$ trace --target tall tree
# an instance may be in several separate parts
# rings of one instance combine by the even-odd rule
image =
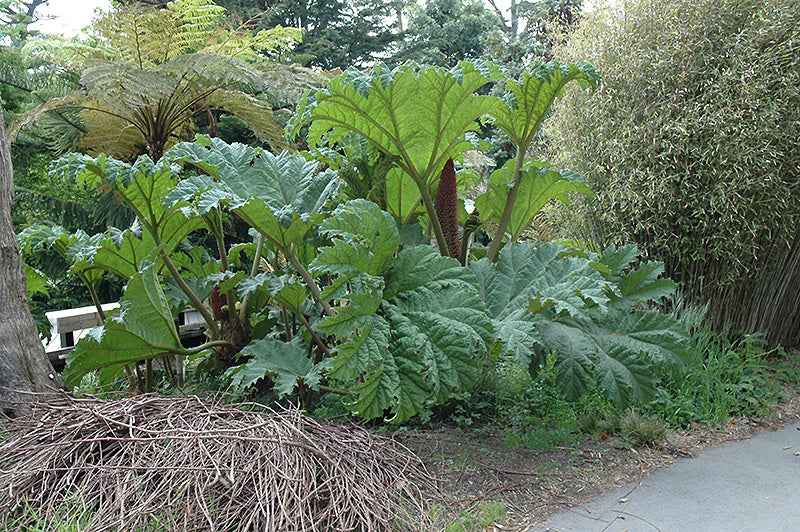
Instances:
[[[393,64],[410,61],[441,66],[451,66],[463,60],[480,57],[484,53],[487,39],[492,32],[500,30],[500,22],[497,16],[485,8],[478,0],[429,0],[424,8],[418,7],[411,10],[404,41],[398,52],[392,59]]]
[[[6,135],[2,110],[0,106],[0,269],[3,273],[0,277],[0,407],[3,413],[13,415],[17,409],[16,405],[24,405],[31,397],[19,392],[46,392],[60,385],[60,381],[46,355],[31,314],[26,294],[26,277],[20,257],[18,244],[11,221],[11,212],[14,199],[13,176],[9,143]]]
[[[0,0],[0,22],[6,29],[3,33],[6,38],[10,41],[12,47],[17,48],[21,47],[31,33],[29,26],[38,20],[36,13],[37,9],[48,2],[50,0],[30,0],[26,1],[18,0]]]
[[[398,32],[394,31],[392,19],[406,0],[221,0],[220,4],[226,7],[234,18],[244,21],[255,21],[258,27],[272,27],[278,25],[300,29],[303,33],[302,42],[283,58],[300,64],[328,69],[340,68],[345,69],[352,65],[365,67],[386,56],[389,49],[398,38]]]
[[[487,56],[496,63],[505,65],[514,75],[520,72],[535,59],[546,61],[553,59],[553,49],[555,45],[561,43],[577,26],[582,6],[584,0],[541,0],[512,2],[509,21],[505,19],[505,13],[498,9],[494,1],[488,0],[501,20],[505,31],[491,40],[487,47]]]

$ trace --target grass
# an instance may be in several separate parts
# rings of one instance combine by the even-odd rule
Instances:
[[[533,379],[526,370],[513,363],[500,364],[496,375],[495,404],[498,425],[503,427],[503,440],[509,448],[525,447],[544,452],[575,442],[579,437],[578,415],[574,405],[566,401],[555,383],[555,357],[551,357],[544,368]]]
[[[649,416],[643,415],[633,409],[629,409],[620,420],[620,432],[625,439],[634,445],[639,446],[654,446],[660,443],[665,438],[667,431],[667,424],[663,421]]]
[[[62,506],[55,515],[46,519],[39,515],[36,510],[26,503],[24,515],[10,524],[6,530],[10,531],[39,532],[81,532],[89,527],[91,523],[92,514],[86,507],[85,503],[79,497],[74,496],[71,504]]]
[[[454,518],[446,515],[441,508],[437,509],[434,513],[434,519],[437,521],[446,520],[447,522],[442,529],[446,532],[473,532],[484,531],[490,528],[495,523],[503,521],[506,515],[506,508],[503,503],[494,501],[481,501],[468,510],[462,512]]]
[[[705,330],[694,335],[690,358],[684,366],[662,373],[656,397],[644,410],[647,414],[659,418],[676,427],[686,427],[692,423],[724,423],[733,416],[771,417],[773,405],[781,399],[781,387],[774,377],[774,371],[759,338],[730,330],[722,333],[716,333]],[[787,370],[785,375],[795,377],[800,376]]]

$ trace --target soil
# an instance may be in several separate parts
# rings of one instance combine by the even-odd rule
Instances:
[[[501,503],[507,512],[503,518],[485,528],[466,528],[467,530],[526,531],[544,522],[550,515],[581,504],[595,496],[633,481],[637,481],[659,468],[666,467],[680,459],[694,456],[704,448],[730,441],[746,439],[760,431],[773,430],[800,419],[800,390],[787,388],[785,401],[775,406],[773,419],[732,418],[723,426],[692,426],[690,430],[670,432],[658,446],[634,448],[619,437],[589,438],[571,446],[557,448],[550,452],[539,452],[525,448],[509,449],[496,430],[485,427],[464,430],[454,426],[442,425],[430,430],[411,432],[396,436],[399,440],[422,458],[431,474],[437,481],[438,491],[429,494],[431,502],[447,508],[447,516],[441,519],[454,523],[463,515],[479,512],[478,508],[485,502]]]

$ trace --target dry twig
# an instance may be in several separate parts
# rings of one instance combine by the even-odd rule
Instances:
[[[0,445],[0,522],[8,529],[20,528],[36,516],[38,526],[48,528],[63,518],[65,510],[78,504],[85,510],[87,531],[124,530],[300,531],[424,529],[420,487],[430,482],[420,461],[412,453],[395,442],[356,425],[323,423],[303,415],[298,409],[274,410],[255,404],[227,405],[194,397],[170,397],[148,394],[115,401],[70,398],[65,404],[34,403],[29,417],[7,421]]]

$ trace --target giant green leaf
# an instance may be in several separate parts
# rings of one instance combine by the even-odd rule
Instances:
[[[547,352],[554,351],[557,356],[558,383],[571,399],[597,386],[617,405],[626,405],[633,401],[644,401],[652,396],[654,380],[653,366],[657,364],[677,364],[681,362],[686,339],[675,320],[656,311],[633,309],[637,297],[621,296],[621,287],[631,286],[631,294],[639,287],[648,285],[640,279],[649,278],[652,272],[647,268],[643,276],[624,267],[636,257],[625,250],[609,253],[607,265],[602,269],[610,279],[605,279],[591,259],[572,255],[564,248],[554,244],[512,243],[503,248],[496,265],[485,259],[471,265],[477,276],[481,295],[492,315],[496,335],[521,364],[537,371]],[[634,280],[625,282],[630,274]]]
[[[491,323],[475,287],[475,276],[454,259],[443,257],[428,246],[405,248],[395,258],[392,252],[399,246],[396,227],[388,214],[377,211],[364,219],[383,229],[373,228],[362,241],[342,223],[331,222],[337,229],[339,261],[332,267],[323,261],[320,271],[330,271],[334,285],[338,278],[381,280],[374,283],[362,283],[359,290],[340,291],[337,296],[345,305],[337,308],[337,313],[319,324],[321,329],[339,340],[329,372],[330,377],[345,382],[356,382],[351,408],[360,415],[369,418],[381,416],[387,411],[395,422],[400,422],[432,405],[442,403],[471,386],[477,375],[481,355],[485,354],[492,340]],[[386,243],[377,240],[384,231],[390,237]],[[373,269],[378,263],[389,266],[383,272]],[[374,209],[351,201],[351,207]]]
[[[104,270],[93,265],[93,258],[103,237],[99,235],[91,236],[79,229],[70,235],[63,227],[57,226],[34,225],[27,228],[20,233],[19,238],[21,249],[28,253],[42,249],[53,249],[66,261],[69,273],[78,275],[86,284],[91,285],[103,276]]]
[[[157,245],[155,239],[150,231],[143,231],[138,221],[134,222],[133,226],[123,231],[110,227],[108,233],[97,248],[92,259],[92,264],[97,267],[114,273],[125,279],[131,278],[140,268],[140,264],[144,261],[161,263],[160,250],[164,250],[168,255],[172,255],[187,238],[190,233],[200,228],[203,222],[199,217],[187,217],[185,210],[171,209],[158,221],[157,233],[161,241],[161,246]]]
[[[276,156],[266,151],[239,144],[228,144],[217,138],[199,137],[197,143],[179,143],[165,155],[165,159],[194,165],[209,174],[191,177],[180,183],[169,197],[169,201],[174,204],[190,203],[199,215],[224,206],[232,210],[274,244],[284,249],[301,241],[312,225],[318,221],[316,217],[336,190],[335,171],[320,171],[319,164],[300,155],[283,152]]]
[[[332,239],[331,245],[321,248],[318,255],[312,262],[310,266],[311,271],[330,275],[333,281],[325,292],[326,296],[339,297],[340,289],[363,292],[370,285],[376,286],[381,283],[377,279],[394,260],[400,245],[400,235],[395,222],[389,213],[383,211],[374,203],[361,199],[356,199],[339,206],[320,227],[321,231]]]
[[[662,263],[655,261],[647,261],[634,266],[639,254],[635,244],[618,247],[612,244],[602,252],[598,262],[608,268],[608,279],[618,287],[618,293],[610,297],[617,307],[629,306],[669,296],[675,292],[676,285],[672,280],[665,278],[660,278],[664,271],[664,267]]]
[[[524,309],[537,305],[540,310],[548,309],[557,314],[573,314],[581,312],[587,305],[604,305],[607,301],[607,284],[600,273],[593,269],[588,260],[572,257],[561,257],[567,254],[566,248],[555,244],[537,245],[531,242],[506,245],[502,250],[497,265],[484,258],[470,266],[477,276],[480,293],[492,316],[496,335],[524,367],[528,365],[538,335],[534,328],[536,316]]]
[[[403,339],[405,349],[393,353],[393,357],[406,359],[409,363],[418,365],[425,369],[422,375],[433,404],[439,404],[471,386],[477,375],[480,358],[487,350],[491,333],[491,324],[475,290],[466,290],[454,284],[449,285],[433,281],[412,291],[401,294],[384,302],[382,310],[391,325],[392,335],[397,339]]]
[[[162,225],[163,219],[171,216],[175,210],[180,209],[184,205],[171,205],[168,209],[164,205],[164,201],[169,193],[173,190],[178,182],[178,175],[180,168],[163,161],[155,164],[148,156],[141,156],[132,165],[101,155],[95,159],[85,156],[73,154],[59,161],[54,171],[73,177],[80,183],[92,186],[109,186],[134,212],[145,228],[153,229]]]
[[[95,328],[88,336],[80,340],[68,356],[64,377],[69,383],[76,384],[85,374],[99,369],[131,363],[141,360],[185,351],[181,345],[172,314],[157,275],[156,268],[151,264],[131,278],[121,301],[121,312],[119,316],[110,318],[103,326]]]
[[[384,297],[388,299],[399,296],[404,293],[412,292],[422,287],[429,285],[455,286],[468,292],[475,291],[476,281],[474,273],[468,269],[463,267],[454,259],[446,260],[428,246],[417,246],[410,248],[405,248],[398,256],[391,270],[392,275],[385,275]]]
[[[282,221],[294,213],[307,222],[309,214],[320,212],[336,189],[335,172],[328,170],[320,171],[320,164],[299,154],[293,154],[285,151],[276,156],[264,150],[237,143],[228,144],[220,139],[201,136],[193,143],[181,143],[172,148],[165,156],[168,160],[195,165],[210,175],[196,177],[186,181],[186,188],[179,188],[170,197],[174,202],[178,199],[193,200],[201,207],[200,212],[206,212],[222,203],[228,203],[233,210],[248,202],[250,198],[257,198]]]
[[[374,294],[354,294],[349,297],[349,305],[339,309],[335,316],[329,317],[320,324],[320,328],[327,333],[335,335],[344,341],[336,348],[337,355],[332,364],[331,375],[336,378],[352,378],[368,371],[385,360],[389,341],[389,325],[384,317],[377,314],[381,303],[381,292]]]
[[[333,144],[350,131],[361,135],[382,152],[397,158],[397,165],[420,186],[427,186],[434,182],[447,159],[472,148],[463,134],[478,129],[477,119],[495,109],[499,103],[496,98],[476,94],[477,90],[489,82],[496,72],[479,72],[472,64],[464,63],[451,71],[442,68],[405,66],[389,71],[385,65],[377,65],[369,75],[351,70],[331,80],[328,89],[317,93],[310,114],[309,143],[313,146],[325,142]]]
[[[146,267],[131,278],[126,286],[124,296],[120,299],[121,310],[120,317],[125,324],[126,328],[152,345],[173,346],[177,349],[181,348],[180,340],[169,305],[161,286],[156,267],[151,265]]]
[[[522,167],[518,194],[514,203],[507,231],[511,234],[511,241],[517,240],[528,225],[545,204],[554,199],[569,205],[568,192],[579,192],[587,195],[591,195],[591,190],[582,182],[577,174],[567,171],[560,173],[549,168],[547,163],[526,159]],[[475,203],[483,221],[499,222],[501,218],[511,189],[514,185],[513,172],[515,160],[511,160],[493,173],[487,185],[487,190],[476,199]]]
[[[685,338],[672,317],[650,311],[630,311],[611,308],[606,314],[592,308],[582,314],[557,320],[538,320],[536,326],[544,346],[557,352],[558,382],[569,398],[576,398],[590,389],[596,381],[607,397],[620,407],[626,406],[633,400],[644,402],[653,397],[655,380],[653,366],[659,364],[681,364],[685,346]]]
[[[520,150],[526,151],[556,98],[561,95],[566,85],[574,81],[583,86],[595,87],[600,77],[593,67],[585,63],[565,64],[555,61],[544,63],[537,61],[525,70],[518,81],[506,80],[507,93],[504,105],[493,108],[490,113],[494,118],[494,124],[504,132]]]
[[[252,342],[243,348],[240,354],[245,357],[252,357],[244,364],[230,369],[227,373],[233,376],[232,383],[236,388],[243,389],[250,387],[261,379],[269,375],[275,376],[275,389],[280,397],[289,395],[298,383],[303,383],[315,389],[319,383],[320,376],[312,367],[312,362],[307,353],[307,348],[302,345],[297,337],[291,342],[269,339],[260,339]]]
[[[178,184],[179,167],[162,162],[154,163],[146,156],[139,157],[132,165],[100,155],[96,159],[74,154],[58,161],[55,171],[75,178],[80,182],[93,186],[108,186],[136,213],[137,221],[132,228],[126,232],[111,231],[110,238],[105,238],[91,262],[96,267],[116,273],[123,277],[128,278],[139,269],[139,263],[143,260],[156,260],[160,249],[170,254],[195,230],[201,226],[202,220],[192,215],[184,202],[173,202],[165,205],[165,200]]]

